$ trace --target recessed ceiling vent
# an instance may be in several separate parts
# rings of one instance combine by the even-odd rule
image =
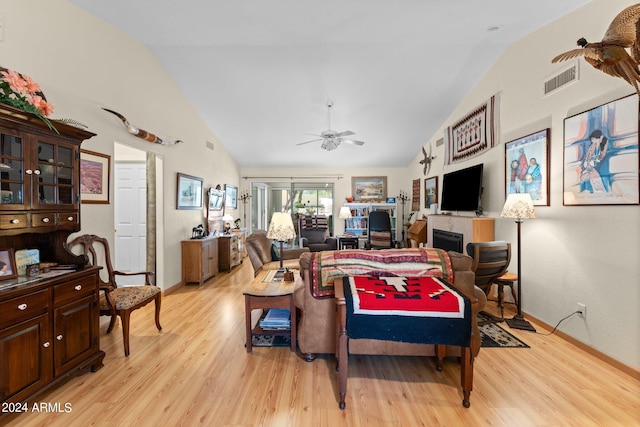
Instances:
[[[579,77],[579,69],[578,62],[575,62],[567,68],[563,70],[559,73],[545,80],[544,85],[544,95],[548,95],[557,90],[561,88],[565,87],[571,83],[578,81]]]
[[[212,142],[208,141],[206,141],[206,147],[211,150],[214,150],[214,144]]]
[[[436,147],[438,147],[444,144],[444,138],[439,138],[436,142]]]

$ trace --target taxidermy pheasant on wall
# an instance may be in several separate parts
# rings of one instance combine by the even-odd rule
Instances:
[[[639,71],[640,52],[639,39],[640,3],[626,8],[613,19],[601,42],[588,43],[585,38],[581,38],[576,42],[581,48],[572,50],[561,54],[552,59],[552,63],[563,61],[584,55],[585,60],[595,68],[615,77],[620,77],[633,86],[639,95],[640,69]],[[631,55],[626,51],[630,49]]]

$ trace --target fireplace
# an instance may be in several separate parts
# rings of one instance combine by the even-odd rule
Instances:
[[[435,248],[440,248],[448,251],[452,250],[458,252],[463,253],[463,234],[448,231],[437,229],[433,229],[433,235],[432,246]]]

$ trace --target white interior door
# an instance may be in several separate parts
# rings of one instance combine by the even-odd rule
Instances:
[[[115,223],[116,227],[115,238],[115,252],[114,269],[122,271],[146,271],[146,194],[147,190],[146,175],[146,163],[115,163]],[[118,278],[118,285],[142,285],[144,279],[140,276],[130,278],[122,277]]]

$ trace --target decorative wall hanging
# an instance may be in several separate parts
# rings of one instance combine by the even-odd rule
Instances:
[[[437,157],[431,155],[431,143],[429,143],[428,148],[426,151],[424,147],[422,147],[423,159],[419,163],[423,165],[423,173],[425,176],[429,173],[432,161]]]
[[[118,117],[123,122],[129,133],[137,137],[149,142],[167,146],[171,146],[182,142],[181,140],[169,141],[165,141],[160,138],[154,134],[138,128],[132,126],[124,116],[112,110],[105,108],[101,108],[104,110]]]
[[[420,179],[415,179],[412,183],[412,200],[411,209],[412,211],[416,211],[420,210]]]
[[[452,164],[470,159],[498,145],[499,141],[500,93],[498,93],[466,115],[465,117],[445,129],[444,137],[446,150],[446,164]]]
[[[549,206],[549,151],[550,129],[545,129],[524,137],[505,143],[505,180],[506,196],[515,193],[529,193],[535,206]]]
[[[80,182],[81,202],[84,204],[109,204],[110,169],[110,156],[103,154],[86,150],[81,150],[80,159]]]
[[[638,180],[639,161],[638,148],[638,133],[639,107],[638,96],[634,94],[611,102],[568,118],[564,119],[564,180],[563,205],[638,205],[640,198]]]
[[[585,61],[597,69],[612,76],[622,78],[634,87],[636,91],[640,96],[640,89],[638,85],[640,78],[638,55],[640,48],[637,29],[640,22],[640,4],[636,4],[626,8],[615,17],[606,31],[602,41],[590,43],[584,38],[580,38],[577,43],[580,48],[565,52],[552,59],[552,63],[572,59],[584,55]],[[628,53],[627,48],[631,48],[632,56]]]

